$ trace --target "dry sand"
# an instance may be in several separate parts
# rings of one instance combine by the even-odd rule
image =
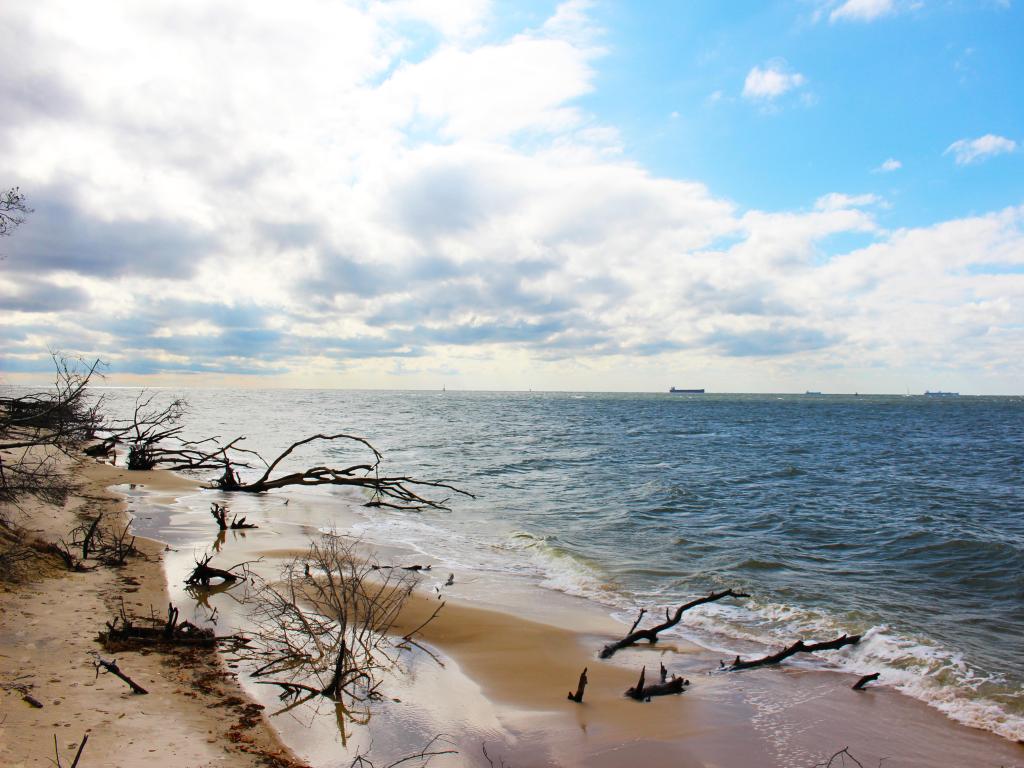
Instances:
[[[162,566],[162,545],[141,538],[136,543],[148,559],[133,558],[125,568],[100,567],[85,573],[54,573],[17,585],[6,585],[0,593],[0,683],[27,686],[43,708],[31,707],[15,689],[0,694],[0,766],[53,766],[54,737],[64,765],[70,765],[81,739],[89,734],[80,765],[85,768],[144,766],[159,762],[172,766],[221,766],[292,765],[292,758],[262,717],[261,708],[249,701],[216,654],[208,652],[162,653],[121,652],[115,655],[120,667],[150,693],[134,696],[123,681],[103,672],[97,677],[91,653],[113,658],[96,642],[97,634],[118,611],[122,597],[127,611],[140,615],[165,614],[168,600]],[[124,502],[105,488],[118,483],[140,483],[169,496],[192,487],[187,481],[165,472],[131,472],[92,462],[82,462],[80,490],[61,508],[29,502],[19,521],[37,537],[51,542],[65,536],[85,516],[93,517],[102,511],[109,521],[126,519]]]

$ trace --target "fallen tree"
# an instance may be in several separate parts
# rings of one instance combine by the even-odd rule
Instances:
[[[722,599],[726,597],[745,598],[750,596],[730,589],[719,592],[713,592],[706,596],[692,601],[678,607],[674,614],[670,614],[667,608],[664,622],[653,627],[640,630],[636,629],[646,610],[642,609],[629,634],[620,640],[603,647],[599,654],[600,658],[609,658],[620,649],[634,645],[642,640],[646,640],[652,644],[657,642],[659,633],[677,625],[685,612],[697,606]]]
[[[758,659],[743,661],[738,655],[735,661],[725,669],[729,671],[735,671],[777,664],[798,653],[811,653],[828,650],[834,650],[845,646],[858,644],[861,639],[861,635],[849,636],[845,634],[833,640],[808,644],[798,640],[786,648],[776,653]]]
[[[92,437],[98,424],[99,403],[90,396],[88,386],[102,365],[98,359],[90,364],[53,354],[52,359],[57,372],[54,385],[48,390],[0,399],[0,501],[15,502],[21,496],[34,496],[46,502],[62,503],[70,489],[70,481],[59,465],[60,456],[69,456],[85,441]]]
[[[380,475],[380,465],[383,455],[365,438],[342,433],[334,434],[317,434],[294,442],[269,463],[253,451],[245,451],[258,458],[267,466],[265,471],[259,478],[245,483],[234,468],[238,464],[230,460],[227,448],[223,453],[225,460],[224,473],[213,485],[219,489],[234,492],[260,493],[290,486],[312,487],[322,485],[351,486],[367,490],[372,496],[365,506],[412,510],[427,508],[446,509],[447,499],[437,500],[420,495],[415,489],[420,487],[442,489],[474,498],[472,494],[443,481],[427,481],[405,476],[390,477]],[[368,450],[372,458],[341,468],[319,466],[273,476],[276,469],[297,449],[315,441],[349,441],[360,444]]]
[[[126,467],[131,470],[150,470],[158,467],[174,471],[211,469],[221,471],[229,462],[227,451],[233,449],[242,438],[237,438],[223,446],[218,435],[196,440],[186,439],[183,435],[185,427],[181,422],[188,409],[187,401],[179,398],[161,402],[158,395],[144,391],[137,396],[131,417],[121,419],[109,419],[102,424],[100,431],[106,435],[99,443],[85,450],[89,455],[100,456],[109,455],[120,442],[128,445]],[[239,466],[249,466],[243,462],[238,461]]]

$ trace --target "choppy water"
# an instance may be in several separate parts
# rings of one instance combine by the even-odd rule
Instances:
[[[962,398],[730,395],[687,396],[619,394],[196,390],[184,393],[192,405],[188,430],[195,435],[247,436],[249,445],[271,456],[297,438],[325,430],[367,435],[383,452],[390,473],[452,479],[479,498],[453,500],[453,512],[372,511],[359,529],[370,540],[403,542],[454,566],[524,574],[543,586],[587,597],[630,619],[638,606],[669,606],[716,587],[737,587],[755,596],[746,606],[717,604],[688,617],[680,632],[710,647],[747,654],[801,637],[825,639],[842,632],[866,633],[865,641],[830,662],[852,671],[883,671],[883,680],[963,721],[1019,740],[1024,733],[1024,398]],[[348,449],[313,445],[294,464],[341,463],[355,455]],[[135,395],[130,390],[110,390],[111,406],[121,410]]]

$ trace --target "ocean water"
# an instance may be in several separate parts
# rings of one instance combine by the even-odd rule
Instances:
[[[355,532],[370,541],[402,543],[456,568],[515,574],[545,588],[579,595],[630,621],[640,607],[661,610],[723,586],[750,592],[753,600],[716,603],[689,614],[675,631],[709,648],[747,656],[800,639],[829,639],[843,632],[865,634],[861,644],[828,657],[794,662],[864,673],[882,671],[884,682],[943,711],[953,719],[1019,740],[1024,733],[1024,398],[732,395],[196,390],[180,393],[191,403],[186,429],[191,436],[247,437],[245,444],[270,457],[301,436],[340,431],[367,437],[385,454],[384,472],[453,481],[477,498],[452,497],[450,511],[367,510]],[[314,443],[297,452],[287,466],[341,465],[363,456],[354,445]],[[109,410],[123,413],[137,394],[132,390],[106,390]]]

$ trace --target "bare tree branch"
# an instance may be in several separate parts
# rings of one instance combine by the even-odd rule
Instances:
[[[670,615],[666,610],[666,621],[651,628],[640,630],[635,629],[644,614],[643,610],[634,623],[631,632],[625,637],[620,640],[605,646],[599,654],[600,658],[609,658],[620,649],[634,645],[641,640],[646,640],[652,644],[657,642],[659,633],[677,625],[680,621],[684,612],[702,604],[716,601],[726,597],[745,598],[750,596],[729,589],[719,592],[713,592],[706,596],[692,601],[677,608],[674,615]]]

